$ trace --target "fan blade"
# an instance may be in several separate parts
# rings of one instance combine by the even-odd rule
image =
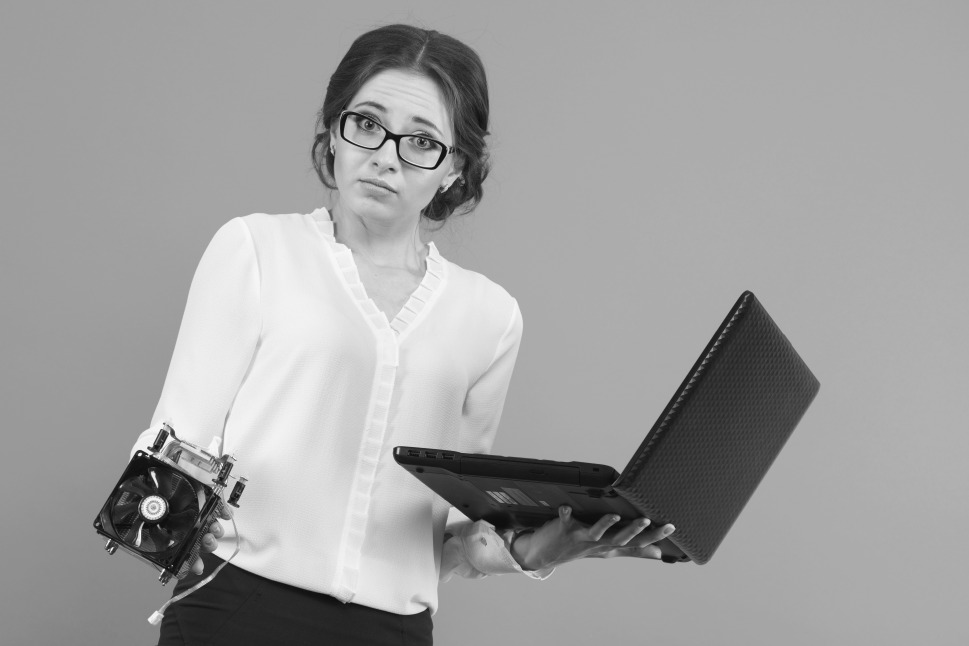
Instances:
[[[174,481],[176,477],[171,469],[165,468],[167,469],[154,470],[157,484],[157,492],[168,501],[170,499],[174,488],[173,480]]]
[[[129,502],[131,503],[118,504],[111,509],[111,520],[116,526],[120,524],[126,524],[126,518],[127,520],[127,525],[131,523],[137,515],[137,511],[139,506],[139,502]],[[132,518],[128,519],[129,515]]]
[[[156,471],[153,467],[148,470],[148,475],[150,479],[154,486],[156,493],[161,493],[161,489]],[[164,493],[160,494],[164,497]]]
[[[143,498],[151,494],[151,488],[144,481],[144,476],[136,476],[121,483],[118,488],[124,492],[136,495]]]
[[[198,494],[195,488],[189,480],[183,478],[179,478],[175,485],[173,493],[168,499],[171,512],[178,513],[187,509],[191,509],[197,512],[199,508]]]
[[[144,520],[142,520],[135,531],[135,539],[132,545],[137,548],[140,548],[142,543],[142,531],[144,527]]]
[[[180,517],[176,517],[173,522],[170,516],[157,526],[168,532],[168,538],[169,542],[181,543],[191,534],[195,526],[196,515],[185,512]]]
[[[159,526],[148,526],[145,531],[143,551],[158,552],[166,550],[171,542],[171,532],[163,529]]]
[[[119,537],[125,537],[140,517],[138,514],[129,514],[129,515],[118,520],[112,519],[112,523],[115,530]]]
[[[180,512],[172,513],[166,518],[162,524],[171,532],[186,531],[193,527],[198,516],[197,510],[191,509],[186,509]]]
[[[129,502],[131,503],[118,504],[113,509],[113,516],[121,518],[131,513],[136,513],[139,506],[139,502]]]

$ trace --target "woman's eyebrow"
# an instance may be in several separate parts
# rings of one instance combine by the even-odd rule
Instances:
[[[412,122],[420,124],[426,126],[431,129],[435,131],[438,136],[443,138],[443,134],[441,130],[432,122],[419,116],[413,116],[411,119]]]
[[[377,110],[385,113],[387,112],[387,108],[380,104],[374,101],[366,100],[368,101],[362,101],[358,103],[353,106],[354,109],[367,106],[371,107]]]
[[[412,122],[428,127],[433,130],[439,137],[443,137],[443,131],[432,122],[422,117],[416,115],[411,117]],[[353,106],[353,109],[364,107],[370,107],[385,114],[388,113],[388,109],[378,102],[370,100],[366,100],[358,103]]]

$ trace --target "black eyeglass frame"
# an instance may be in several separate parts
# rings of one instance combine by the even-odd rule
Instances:
[[[447,156],[454,153],[454,147],[432,137],[421,134],[397,134],[393,133],[371,116],[348,110],[344,110],[340,115],[339,130],[341,138],[355,146],[369,150],[376,150],[382,147],[388,139],[393,140],[398,158],[403,162],[415,167],[427,170],[432,170],[438,168]],[[405,138],[421,138],[438,144],[443,148],[440,157],[433,166],[424,166],[408,161],[401,156],[399,147],[400,141]],[[359,144],[347,138],[345,134],[345,123],[351,115],[372,121],[384,131],[385,135],[378,145],[372,147]]]

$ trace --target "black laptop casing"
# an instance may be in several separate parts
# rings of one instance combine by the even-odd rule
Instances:
[[[571,504],[574,517],[590,524],[606,513],[617,513],[626,521],[645,515],[656,525],[669,522],[677,526],[674,534],[660,543],[666,561],[691,560],[699,564],[708,563],[818,392],[820,384],[751,291],[741,295],[621,475],[609,466],[582,462],[562,462],[470,454],[418,447],[396,447],[393,454],[397,462],[473,520],[484,519],[498,527],[537,527],[557,515],[558,505]]]

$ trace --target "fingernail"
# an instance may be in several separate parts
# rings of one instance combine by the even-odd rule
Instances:
[[[639,524],[643,527],[645,527],[649,525],[651,521],[646,518],[644,518],[639,520]]]
[[[617,515],[613,515],[611,518],[612,522],[620,522],[618,521],[622,518],[621,517]]]
[[[663,529],[663,533],[664,535],[668,535],[672,534],[675,530],[675,526],[671,524],[667,524]]]

